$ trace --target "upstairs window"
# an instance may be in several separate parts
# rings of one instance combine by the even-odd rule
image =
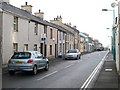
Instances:
[[[46,35],[47,38],[47,26],[44,26],[44,32]]]
[[[53,37],[53,31],[51,27],[50,29],[50,39],[54,38]]]
[[[60,41],[61,39],[61,33],[60,31],[59,35]]]
[[[14,16],[14,32],[18,32],[18,17]]]
[[[63,40],[65,40],[65,33],[63,33]]]
[[[35,26],[34,31],[35,35],[38,35],[38,23],[35,23]]]

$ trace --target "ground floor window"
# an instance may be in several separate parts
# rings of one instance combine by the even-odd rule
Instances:
[[[34,44],[34,51],[37,51],[37,44]]]
[[[24,44],[24,50],[26,50],[27,52],[28,48],[28,44]]]
[[[50,45],[50,55],[52,55],[52,45]]]
[[[18,51],[18,43],[13,43],[13,50],[14,52]]]

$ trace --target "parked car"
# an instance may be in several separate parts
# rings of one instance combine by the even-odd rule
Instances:
[[[41,69],[45,69],[47,72],[49,69],[49,62],[47,58],[45,57],[43,57],[43,56],[40,52],[36,51],[23,51],[21,52],[20,50],[19,52],[15,52],[8,62],[8,70],[10,75],[16,74],[14,73],[17,71],[31,71],[33,75],[37,74],[37,70]]]
[[[104,49],[104,47],[100,47],[95,50],[97,51],[103,51]]]
[[[81,57],[81,52],[77,49],[70,49],[70,51],[69,49],[65,55],[65,59],[80,59]]]

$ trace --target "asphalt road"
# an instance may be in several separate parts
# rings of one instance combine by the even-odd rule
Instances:
[[[79,60],[65,60],[59,59],[54,61],[50,63],[50,67],[49,71],[40,70],[35,76],[28,73],[21,73],[19,72],[14,75],[15,76],[11,76],[8,74],[3,74],[2,78],[3,84],[3,88],[17,88],[15,89],[24,88],[81,88],[81,87],[86,80],[88,78],[95,68],[99,63],[105,55],[107,52],[108,51],[103,51],[101,52],[96,52],[88,54],[82,55],[81,59]]]

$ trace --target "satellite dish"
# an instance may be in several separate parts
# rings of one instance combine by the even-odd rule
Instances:
[[[114,1],[111,5],[111,7],[115,8],[117,5]]]

